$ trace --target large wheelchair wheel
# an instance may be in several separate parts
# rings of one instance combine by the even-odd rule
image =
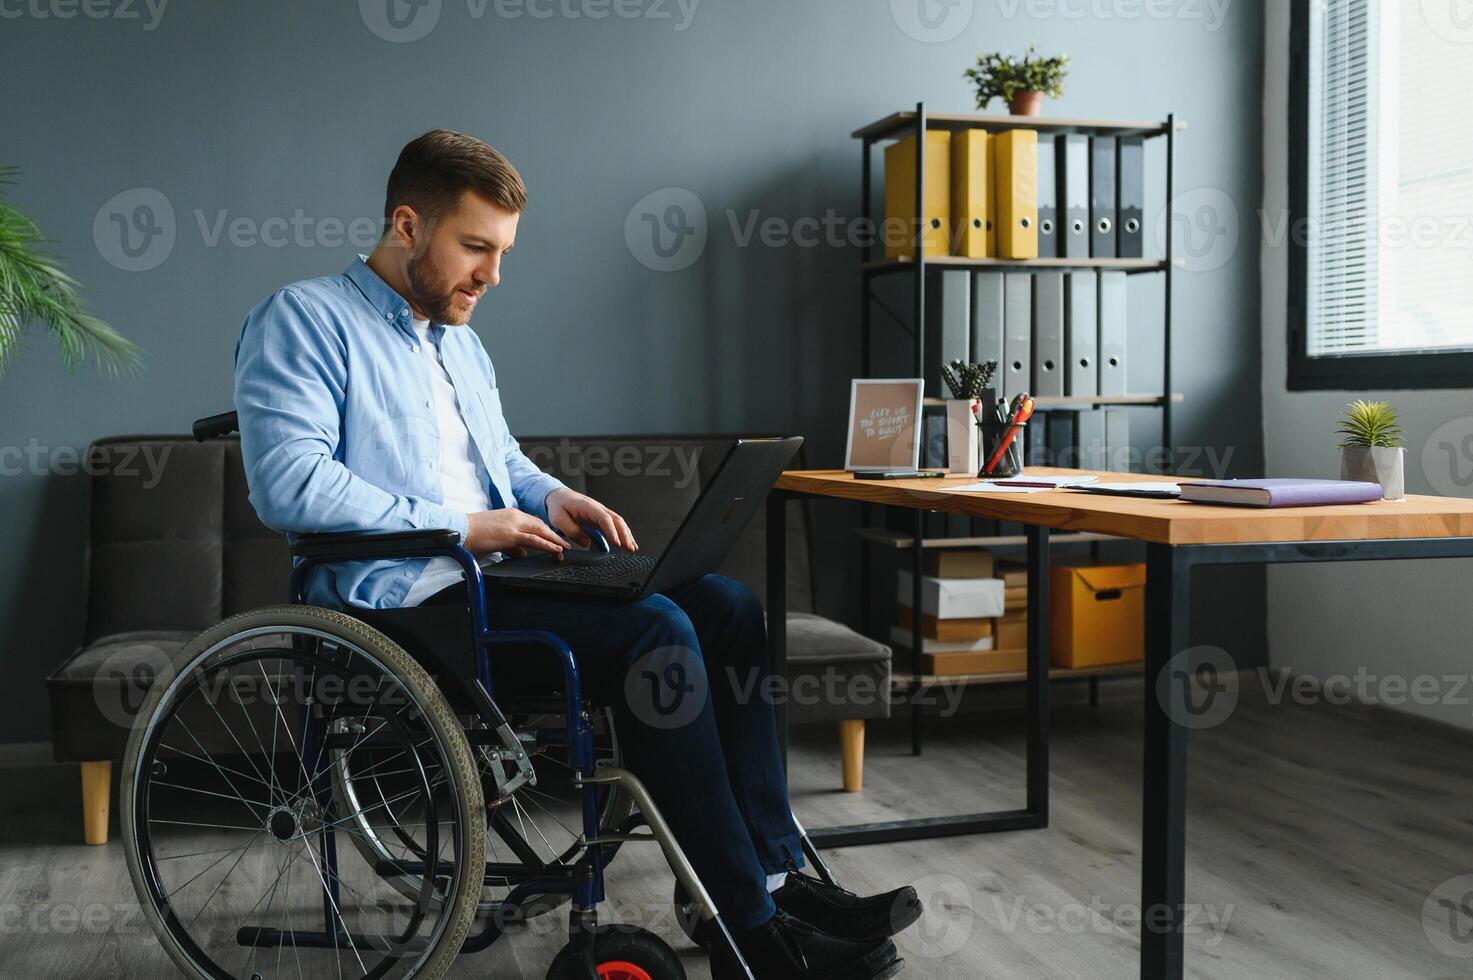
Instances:
[[[477,912],[502,916],[503,921],[524,921],[561,907],[571,897],[565,893],[525,896],[513,911],[505,904],[518,878],[565,871],[586,851],[582,820],[582,790],[573,784],[574,768],[569,761],[565,717],[559,712],[515,711],[508,717],[536,771],[539,782],[507,792],[508,766],[497,755],[496,744],[472,746],[488,807],[485,847],[488,871]],[[391,811],[373,806],[389,794],[372,759],[361,754],[351,760],[339,753],[330,760],[335,793],[356,803],[355,832],[350,839],[365,861],[382,864],[397,859],[404,848],[417,852],[423,847],[417,829],[396,825]],[[590,711],[594,756],[598,766],[622,766],[612,709],[600,708]],[[616,829],[632,812],[632,801],[619,784],[598,787],[599,827]],[[405,873],[386,879],[405,896],[415,894],[423,882],[419,876]],[[603,845],[605,863],[611,861],[620,846],[616,842]],[[480,719],[465,719],[468,729],[485,727]]]
[[[132,732],[122,772],[121,817],[128,868],[147,920],[176,965],[191,978],[439,978],[458,954],[475,914],[485,871],[485,808],[479,771],[460,723],[422,666],[383,634],[343,614],[313,606],[272,606],[231,618],[195,638],[176,655],[170,674],[157,680]],[[364,821],[397,827],[416,843],[397,840],[381,859],[367,860],[360,848],[340,846],[360,833]],[[331,772],[335,758],[373,776],[381,794],[369,801],[335,794]],[[408,874],[419,883],[408,895],[396,883]]]

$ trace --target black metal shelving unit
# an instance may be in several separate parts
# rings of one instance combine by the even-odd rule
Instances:
[[[877,277],[905,274],[912,276],[915,377],[925,376],[926,276],[929,268],[1023,271],[1067,270],[1074,269],[1160,275],[1163,285],[1163,367],[1160,394],[1088,399],[1090,405],[1155,406],[1161,411],[1161,431],[1168,472],[1171,464],[1173,403],[1181,397],[1172,392],[1172,298],[1174,268],[1173,221],[1165,222],[1162,258],[1055,258],[1017,259],[927,256],[918,242],[914,258],[875,258],[869,241],[864,242],[860,267],[861,311],[861,377],[871,377],[872,311],[878,303],[897,322],[899,318],[874,296],[873,284]],[[1023,128],[1050,134],[1076,133],[1165,139],[1165,199],[1167,208],[1174,197],[1175,141],[1179,127],[1172,113],[1163,122],[1117,121],[947,113],[928,114],[922,101],[912,111],[894,113],[851,134],[862,142],[861,215],[864,227],[873,227],[871,203],[874,195],[872,156],[877,143],[913,135],[916,144],[915,195],[917,229],[924,221],[926,154],[925,132],[929,129],[963,130],[978,128],[993,132]],[[911,542],[912,610],[922,609],[922,571],[927,512],[916,510]],[[926,681],[920,669],[923,647],[922,616],[912,615],[910,690]],[[871,549],[875,542],[873,536],[861,533],[861,575],[864,605],[868,613],[872,580]],[[912,755],[920,755],[923,743],[922,706],[911,698]],[[874,504],[861,505],[861,532],[871,528]],[[1040,410],[1069,407],[1071,399],[1048,399],[1053,405],[1040,404]],[[988,542],[988,537],[969,537],[972,547]],[[1096,698],[1097,677],[1090,678],[1092,704]],[[997,535],[998,545],[1013,537]],[[864,622],[865,631],[873,633],[870,622]]]

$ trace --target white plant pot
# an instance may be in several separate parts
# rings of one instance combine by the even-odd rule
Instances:
[[[976,476],[980,467],[980,433],[971,410],[971,401],[963,399],[948,399],[946,403],[947,419],[947,459],[949,473]]]
[[[1405,500],[1404,479],[1404,448],[1347,446],[1342,448],[1340,479],[1347,480],[1373,482],[1382,486],[1383,500]]]

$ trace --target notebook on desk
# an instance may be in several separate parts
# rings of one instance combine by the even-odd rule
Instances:
[[[1180,500],[1191,502],[1261,507],[1286,507],[1365,503],[1382,499],[1382,488],[1377,483],[1349,481],[1309,479],[1254,479],[1250,480],[1212,481],[1185,483],[1181,485]]]

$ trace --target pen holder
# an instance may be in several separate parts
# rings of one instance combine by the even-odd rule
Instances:
[[[981,468],[977,476],[983,479],[1004,479],[1017,477],[1023,473],[1024,445],[1027,423],[1018,423],[1015,436],[990,473],[986,471],[986,465],[1011,426],[994,420],[978,421],[978,426],[981,430]]]

